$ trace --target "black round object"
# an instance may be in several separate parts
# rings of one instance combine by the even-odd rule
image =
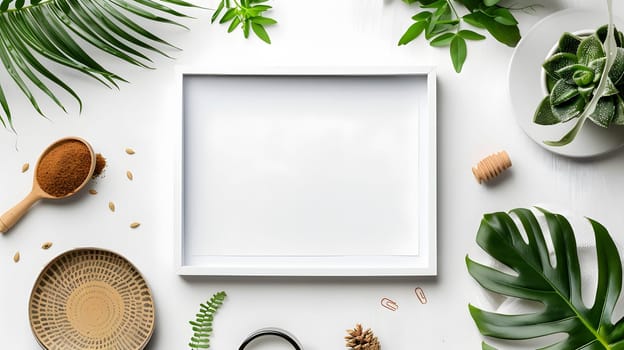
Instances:
[[[303,348],[299,341],[290,333],[282,329],[272,327],[270,328],[266,328],[260,329],[250,334],[243,342],[240,346],[238,350],[244,350],[251,343],[256,339],[267,336],[273,336],[281,338],[285,340],[292,345],[294,350],[303,350]]]

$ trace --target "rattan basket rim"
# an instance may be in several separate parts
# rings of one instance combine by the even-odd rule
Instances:
[[[118,256],[137,272],[141,278],[145,283],[147,293],[152,301],[154,317],[150,326],[150,330],[148,335],[144,341],[137,350],[143,350],[152,338],[155,329],[156,319],[156,308],[152,291],[147,281],[141,272],[132,262],[122,255],[109,249],[94,247],[78,247],[62,252],[56,256],[41,269],[36,280],[35,281],[31,290],[28,307],[29,319],[29,323],[31,331],[37,342],[44,350],[49,350],[40,340],[35,331],[32,318],[31,310],[31,306],[35,292],[35,288],[39,285],[45,271],[56,263],[60,259],[66,255],[76,252],[87,251],[95,251],[107,253]]]

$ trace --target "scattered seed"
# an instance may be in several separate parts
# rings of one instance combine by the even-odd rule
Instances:
[[[24,163],[22,166],[22,170],[21,168],[22,173],[24,173],[29,170],[29,163]]]
[[[97,190],[93,189],[90,189],[89,192],[91,195],[96,195],[98,193]]]
[[[134,222],[130,224],[130,228],[135,229],[139,227],[140,225],[140,223],[138,222]]]
[[[112,201],[110,202],[109,202],[108,206],[111,211],[114,212],[115,212],[115,205]]]
[[[133,173],[131,171],[127,171],[126,174],[127,178],[131,181],[133,180]]]
[[[13,258],[13,260],[15,263],[19,262],[20,258],[20,253],[18,252],[16,252]]]
[[[135,153],[134,149],[130,148],[126,148],[125,151],[127,154],[131,155],[135,154]]]
[[[45,250],[46,250],[52,247],[53,243],[51,242],[46,242],[42,244],[41,248]]]

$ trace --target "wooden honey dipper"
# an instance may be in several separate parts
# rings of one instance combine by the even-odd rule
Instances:
[[[489,155],[489,156],[481,160],[477,165],[478,166],[472,168],[472,171],[478,183],[482,183],[484,181],[488,181],[495,177],[499,175],[505,170],[510,167],[511,167],[512,163],[508,154],[505,150],[497,153]]]

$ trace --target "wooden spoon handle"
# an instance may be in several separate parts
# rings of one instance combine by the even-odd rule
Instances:
[[[0,232],[5,233],[19,221],[19,220],[40,198],[42,197],[33,191],[26,196],[23,200],[3,214],[0,218]]]

